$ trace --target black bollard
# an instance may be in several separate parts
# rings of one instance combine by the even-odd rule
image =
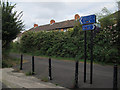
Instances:
[[[79,65],[78,59],[75,64],[75,83],[74,88],[79,88],[78,85],[78,63]]]
[[[35,74],[34,69],[34,56],[32,56],[32,75],[34,75]]]
[[[21,53],[21,57],[20,66],[20,70],[24,69],[22,68],[23,60],[23,55]]]
[[[117,72],[118,74],[117,69],[117,64],[114,65],[113,78],[113,90],[117,90]]]
[[[51,73],[52,75],[51,70],[51,58],[49,58],[49,79],[52,80],[52,76]]]

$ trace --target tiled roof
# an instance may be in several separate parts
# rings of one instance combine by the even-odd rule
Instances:
[[[29,31],[35,31],[35,32],[39,31],[43,31],[46,30],[44,31],[54,30],[61,29],[70,28],[74,27],[75,21],[74,19],[65,21],[59,22],[57,22],[51,25],[51,24],[42,25],[35,28],[34,27],[30,29],[29,30],[24,32],[17,35],[17,37],[20,37],[25,33]]]
[[[59,22],[57,22],[51,25],[51,24],[42,25],[35,28],[34,27],[30,29],[28,30],[30,31],[34,31],[32,30],[37,31],[42,31],[46,30],[44,31],[54,30],[61,29],[70,28],[74,27],[74,21],[75,23],[74,19],[65,21]]]

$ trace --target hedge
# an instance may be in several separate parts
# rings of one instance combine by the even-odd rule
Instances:
[[[35,55],[45,55],[49,56],[64,57],[71,58],[84,59],[84,31],[81,31],[80,28],[73,29],[75,30],[64,32],[52,31],[48,32],[44,31],[37,32],[33,32],[31,31],[24,34],[21,39],[20,48],[21,52],[26,53],[31,53]],[[97,28],[96,29],[93,33],[94,33],[93,44],[93,49],[94,61],[98,61],[108,63],[112,63],[116,61],[118,62],[116,63],[120,63],[119,59],[120,59],[119,53],[118,55],[119,49],[118,51],[119,46],[117,42],[118,37],[118,33],[115,26],[112,26],[112,30],[111,27],[106,27],[106,28],[102,30]],[[87,59],[90,60],[90,37],[91,31],[87,31]]]

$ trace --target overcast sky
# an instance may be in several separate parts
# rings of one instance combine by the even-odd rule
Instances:
[[[116,2],[119,0],[89,0],[90,1],[86,0],[55,0],[57,1],[53,0],[48,0],[50,1],[46,0],[7,0],[10,1],[12,4],[15,3],[17,4],[15,9],[13,10],[19,11],[17,12],[23,11],[23,15],[22,19],[24,22],[25,26],[25,30],[27,30],[31,28],[32,28],[35,23],[39,25],[39,26],[42,25],[49,24],[51,19],[53,19],[57,22],[59,22],[61,21],[74,19],[74,15],[77,14],[81,15],[79,16],[84,16],[92,14],[99,13],[103,7],[107,7],[111,12],[115,12],[117,10],[117,6]]]

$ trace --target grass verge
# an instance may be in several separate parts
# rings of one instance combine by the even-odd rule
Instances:
[[[29,71],[24,74],[27,76],[32,76],[33,75],[31,71]]]
[[[41,58],[49,58],[50,57],[52,59],[56,60],[60,60],[71,61],[75,61],[75,58],[69,58],[63,57],[49,56],[43,55],[39,55],[35,54],[37,55],[30,53],[22,53],[25,55],[32,55],[37,56]],[[115,64],[113,63],[107,63],[103,62],[93,61],[94,64],[99,64],[104,66],[108,65],[113,66]],[[84,63],[84,59],[79,59],[80,62]],[[92,61],[90,60],[86,60],[87,63],[90,63]],[[120,64],[117,65],[120,66]],[[12,53],[14,53],[13,51]],[[18,54],[19,54],[19,53],[18,52]]]
[[[16,58],[11,58],[13,57],[5,56],[7,57],[3,57],[2,62],[2,68],[9,68],[17,65],[20,64],[20,59]]]

